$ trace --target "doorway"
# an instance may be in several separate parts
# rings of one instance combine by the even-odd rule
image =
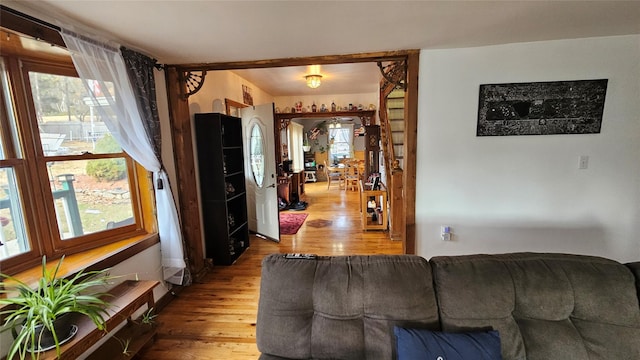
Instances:
[[[245,62],[190,65],[170,65],[166,67],[166,76],[177,179],[180,197],[179,201],[185,241],[190,250],[188,254],[192,270],[196,274],[203,272],[205,267],[201,234],[201,228],[196,185],[193,173],[194,169],[191,128],[188,98],[191,92],[185,80],[198,71],[204,80],[206,71],[295,66],[317,64],[332,64],[362,62],[394,61],[400,59],[406,61],[407,86],[405,100],[406,109],[405,140],[405,158],[403,184],[405,202],[403,206],[402,216],[404,220],[403,249],[404,253],[415,253],[415,177],[417,122],[417,100],[419,51],[414,50],[375,53],[272,60]]]

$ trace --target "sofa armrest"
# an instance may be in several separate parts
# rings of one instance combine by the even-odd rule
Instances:
[[[636,281],[635,280],[636,286],[636,291],[638,295],[639,300],[640,302],[640,261],[636,262],[634,262],[625,264],[632,272],[634,274]]]

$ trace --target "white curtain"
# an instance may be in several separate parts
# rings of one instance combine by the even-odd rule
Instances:
[[[132,88],[128,78],[127,71],[118,46],[103,44],[63,29],[61,34],[66,45],[71,54],[75,67],[96,103],[102,103],[106,100],[109,104],[97,108],[106,126],[125,152],[149,171],[153,172],[157,212],[158,228],[161,244],[163,273],[166,281],[182,286],[185,267],[182,239],[177,211],[171,192],[167,175],[161,167],[161,162],[156,157],[152,146],[144,128]],[[89,87],[89,80],[99,85],[104,99],[98,102],[96,95]],[[165,185],[160,189],[157,185],[159,180]]]
[[[347,138],[347,142],[349,145],[349,157],[352,158],[354,157],[354,125],[352,124],[347,124],[342,126],[344,127],[342,128],[346,128],[348,129]]]
[[[304,170],[304,152],[302,148],[303,144],[303,132],[304,128],[301,124],[290,122],[289,127],[289,156],[292,161],[292,168],[296,170]]]

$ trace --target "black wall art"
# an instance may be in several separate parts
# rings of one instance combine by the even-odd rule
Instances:
[[[480,84],[477,136],[539,135],[562,134],[587,134],[600,133],[608,79],[590,80],[497,84]]]

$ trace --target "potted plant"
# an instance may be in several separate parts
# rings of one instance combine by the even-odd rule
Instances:
[[[302,147],[304,152],[309,152],[311,148],[308,137],[308,135],[305,131],[303,142],[303,146]]]
[[[32,360],[38,358],[40,352],[50,349],[55,348],[59,359],[60,355],[60,345],[67,341],[74,336],[78,327],[72,323],[74,318],[71,314],[76,313],[88,316],[99,329],[103,330],[105,323],[103,316],[108,314],[106,310],[109,305],[104,299],[107,294],[96,289],[103,290],[113,277],[108,276],[107,270],[80,272],[68,278],[58,278],[58,272],[65,256],[59,260],[52,273],[46,266],[46,256],[42,260],[42,275],[38,281],[33,287],[9,275],[1,274],[5,286],[0,291],[4,298],[0,298],[0,304],[3,308],[0,315],[4,317],[4,330],[11,330],[14,336],[14,340],[8,351],[7,359],[13,359],[17,353],[20,359],[25,359],[30,352]]]

